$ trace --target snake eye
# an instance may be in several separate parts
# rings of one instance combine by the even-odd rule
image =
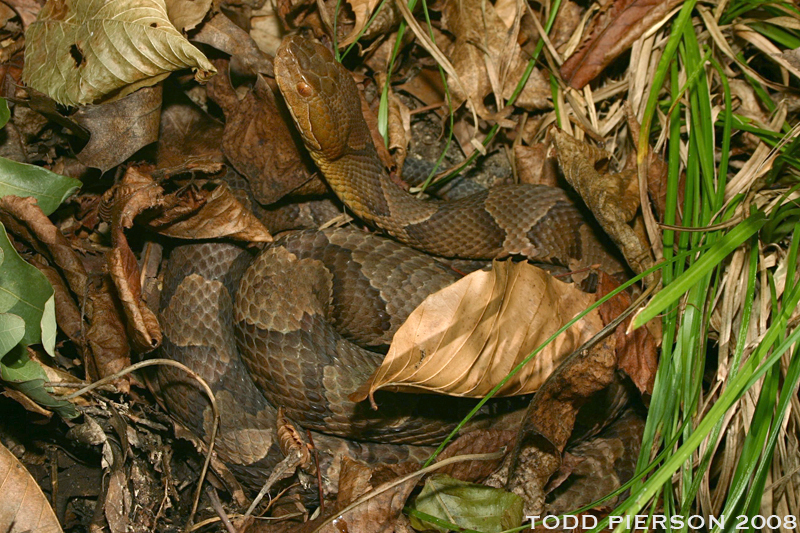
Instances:
[[[307,82],[301,81],[296,84],[296,89],[299,94],[304,97],[309,97],[313,95],[313,89]]]

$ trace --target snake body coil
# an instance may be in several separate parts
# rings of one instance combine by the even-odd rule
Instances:
[[[426,396],[378,394],[379,411],[352,402],[346,397],[370,376],[383,357],[373,349],[387,346],[396,330],[427,295],[452,283],[459,275],[428,255],[390,240],[353,229],[289,233],[255,256],[229,244],[211,243],[183,246],[173,251],[166,269],[160,312],[165,339],[161,354],[189,365],[213,387],[222,417],[216,450],[240,477],[258,485],[280,458],[274,405],[284,407],[288,416],[314,432],[324,478],[335,483],[334,457],[343,454],[366,460],[388,462],[422,458],[429,450],[416,446],[437,442],[468,411],[469,400],[440,397],[431,402]],[[532,260],[571,267],[600,263],[617,273],[622,266],[604,250],[594,231],[562,190],[540,186],[512,186],[490,189],[452,203],[419,201],[392,183],[379,161],[363,116],[353,79],[322,45],[287,37],[274,61],[277,81],[308,150],[340,199],[359,217],[410,246],[439,256],[488,259],[520,254]],[[200,435],[208,434],[212,419],[208,402],[189,379],[171,368],[161,368],[152,382],[169,409]]]

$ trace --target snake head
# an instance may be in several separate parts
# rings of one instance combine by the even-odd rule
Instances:
[[[274,66],[277,83],[306,146],[317,163],[335,160],[346,154],[350,143],[351,132],[360,127],[359,120],[363,123],[356,86],[350,73],[335,60],[331,52],[320,43],[296,35],[286,37],[277,51]]]

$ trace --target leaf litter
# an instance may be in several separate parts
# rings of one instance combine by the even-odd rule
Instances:
[[[42,516],[53,531],[106,527],[111,531],[176,530],[192,513],[194,486],[202,457],[154,406],[135,374],[117,378],[112,388],[72,402],[58,399],[61,388],[116,375],[160,342],[160,326],[153,311],[158,295],[158,268],[166,238],[187,240],[229,238],[251,243],[271,241],[270,230],[251,213],[291,211],[318,225],[337,216],[336,208],[311,215],[324,190],[298,143],[274,90],[271,54],[283,33],[302,25],[327,44],[336,43],[357,78],[368,118],[385,164],[399,176],[405,157],[436,159],[451,136],[438,177],[480,153],[488,156],[467,171],[468,180],[489,184],[496,179],[561,186],[576,191],[637,274],[670,252],[660,244],[669,205],[665,108],[655,118],[663,132],[643,154],[635,150],[656,65],[665,48],[678,3],[620,0],[583,6],[564,0],[555,14],[516,2],[441,2],[413,12],[391,1],[323,1],[233,2],[50,0],[43,7],[28,1],[0,3],[0,96],[13,103],[0,152],[0,213],[9,236],[7,249],[26,266],[27,296],[43,275],[52,289],[41,319],[7,308],[0,316],[2,406],[14,415],[0,424],[0,461],[0,471],[21,457],[34,476],[18,482],[43,485],[55,505],[33,496],[9,516],[0,504],[0,527]],[[198,519],[210,528],[227,513],[242,531],[373,531],[378,522],[388,531],[459,526],[497,532],[519,524],[522,515],[571,511],[621,486],[633,473],[645,410],[654,389],[662,331],[658,322],[626,334],[628,319],[608,337],[584,344],[630,306],[639,293],[623,292],[560,335],[498,394],[535,393],[526,411],[506,425],[463,433],[443,449],[448,477],[413,477],[421,465],[413,461],[396,466],[343,463],[319,518],[288,493],[258,507],[275,521],[243,519],[244,493],[222,464],[211,461],[230,492],[223,507],[203,498]],[[382,367],[358,392],[365,399],[380,387],[482,397],[558,328],[617,287],[617,281],[595,272],[545,272],[529,264],[500,262],[428,298],[397,333]],[[792,158],[775,147],[796,114],[797,50],[777,47],[757,24],[699,6],[692,21],[702,42],[719,46],[713,57],[728,78],[733,108],[743,129],[733,137],[726,200],[747,193],[761,210],[795,199],[796,193],[758,191],[776,168],[796,172]],[[753,324],[741,342],[745,257],[741,248],[732,255],[707,323],[719,343],[718,366],[706,402],[718,395],[740,342],[752,345],[763,335],[772,313],[765,280],[753,306]],[[716,454],[730,463],[758,398],[750,390],[746,403],[724,421],[729,443]],[[776,226],[762,259],[782,291],[786,285],[785,232]],[[37,420],[63,448],[36,452],[37,437],[23,437],[9,420]],[[776,468],[796,469],[790,458],[798,448],[796,409],[787,420]],[[777,482],[768,513],[798,513],[785,494],[798,490],[789,474]],[[713,114],[723,117],[726,93],[711,69]],[[302,444],[305,483],[317,484],[311,467],[313,444]],[[418,506],[436,489],[455,499],[430,506]],[[570,281],[597,278],[596,294],[583,293]],[[257,202],[241,196],[235,186],[245,180],[255,187]],[[305,436],[289,423],[283,429],[287,442],[304,443]],[[710,484],[702,486],[699,502],[720,501]],[[682,86],[696,74],[677,69],[675,80]],[[101,487],[78,482],[95,475],[108,479]],[[686,169],[682,168],[677,206],[683,205]],[[495,454],[491,460],[457,460],[469,454]],[[686,167],[687,138],[675,152]],[[797,25],[797,13],[781,12],[785,21]],[[728,486],[731,473],[722,473],[715,485]],[[648,161],[644,180],[637,167],[643,157]],[[594,511],[600,516],[611,511],[612,501]],[[540,52],[536,42],[551,25]],[[379,131],[388,132],[387,151]]]

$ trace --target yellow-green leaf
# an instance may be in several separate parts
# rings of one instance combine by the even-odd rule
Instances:
[[[153,85],[174,71],[186,68],[195,69],[197,80],[204,81],[217,72],[206,57],[185,39],[169,20],[164,0],[49,0],[26,32],[25,66],[23,72],[23,81],[31,87],[47,94],[63,105],[79,105],[93,103],[109,95],[124,96],[143,86]]]

